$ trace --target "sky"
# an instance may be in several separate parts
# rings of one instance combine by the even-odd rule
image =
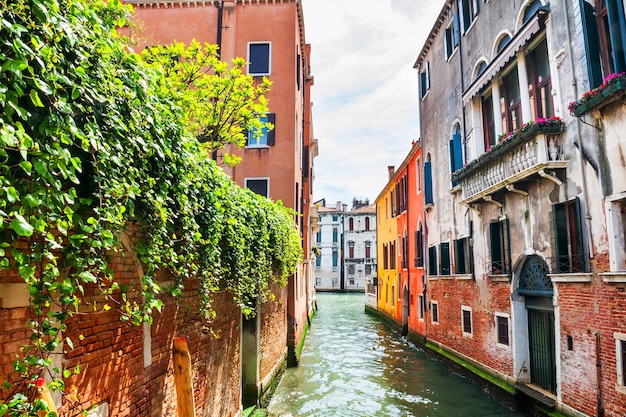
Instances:
[[[306,42],[311,44],[311,73],[315,79],[311,94],[314,137],[318,140],[319,154],[314,161],[313,202],[325,198],[328,206],[340,201],[351,205],[353,198],[368,198],[372,204],[388,181],[388,165],[399,166],[410,150],[412,141],[418,139],[418,100],[417,71],[413,66],[443,5],[445,0],[302,0],[304,17]]]

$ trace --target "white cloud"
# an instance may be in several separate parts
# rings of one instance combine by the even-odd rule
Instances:
[[[368,197],[372,203],[388,180],[387,165],[398,166],[410,150],[411,141],[418,138],[417,101],[417,71],[412,67],[445,0],[303,0],[306,38],[312,49],[311,68],[315,81],[312,91],[314,133],[319,142],[320,154],[315,160],[314,200],[325,198],[330,203],[340,200],[349,204],[353,197]]]

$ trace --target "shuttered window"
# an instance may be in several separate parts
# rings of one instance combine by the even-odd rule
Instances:
[[[450,246],[449,242],[444,242],[440,244],[440,269],[439,271],[440,275],[451,275],[450,266]]]
[[[430,160],[424,163],[424,189],[425,203],[426,205],[434,203],[433,198],[432,171],[431,164]]]

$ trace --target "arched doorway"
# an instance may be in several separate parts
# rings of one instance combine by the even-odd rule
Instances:
[[[547,264],[541,257],[533,255],[526,258],[520,272],[517,292],[524,297],[525,308],[527,315],[528,347],[530,370],[530,383],[550,392],[556,393],[556,357],[553,295],[553,285],[548,275],[549,271]]]

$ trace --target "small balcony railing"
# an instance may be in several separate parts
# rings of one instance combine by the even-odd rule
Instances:
[[[568,163],[563,157],[561,138],[562,123],[551,126],[545,126],[534,124],[532,126],[509,135],[498,145],[470,163],[452,174],[452,181],[461,181],[463,196],[462,203],[471,203],[489,196],[494,193],[506,188],[510,189],[516,183],[534,175],[538,175],[552,180],[560,184],[560,180],[546,171],[558,168],[565,168]]]
[[[487,273],[493,275],[507,275],[511,273],[510,266],[508,261],[491,261],[486,264]]]
[[[587,267],[585,255],[581,254],[576,254],[572,255],[562,255],[554,257],[548,259],[552,273],[557,274],[566,274],[585,273],[589,272]]]

